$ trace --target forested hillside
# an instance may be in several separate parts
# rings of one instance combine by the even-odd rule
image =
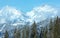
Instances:
[[[60,19],[57,15],[57,17],[53,19],[50,19],[49,24],[50,25],[47,25],[44,27],[37,28],[41,25],[38,25],[34,20],[34,22],[31,26],[27,25],[25,25],[21,30],[19,26],[19,28],[16,27],[13,31],[13,33],[11,30],[11,35],[8,30],[5,31],[2,38],[60,38]],[[39,30],[39,31],[38,32],[38,30]]]

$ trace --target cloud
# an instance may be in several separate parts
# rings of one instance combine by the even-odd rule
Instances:
[[[32,9],[31,11],[27,12],[27,14],[26,14],[29,18],[27,19],[31,19],[26,21],[31,21],[32,19],[32,23],[34,21],[38,22],[44,20],[48,18],[54,18],[57,14],[58,12],[55,7],[54,9],[52,6],[48,5],[42,5],[44,6],[39,6]]]

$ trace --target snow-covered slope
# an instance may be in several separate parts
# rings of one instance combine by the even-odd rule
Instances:
[[[27,12],[27,14],[26,15],[30,18],[27,20],[31,22],[34,21],[39,22],[48,18],[51,19],[49,18],[54,18],[56,15],[57,17],[58,11],[57,9],[52,7],[53,6],[45,5],[41,5],[43,6],[36,7],[31,10],[32,11]],[[32,21],[30,21],[30,20],[31,20]]]
[[[22,12],[12,7],[6,6],[4,7],[0,10],[0,19],[1,23],[11,22],[18,21],[19,21],[22,20],[20,21],[24,20],[24,18]],[[16,20],[16,19],[17,19],[18,20]]]
[[[24,14],[20,11],[15,8],[8,6],[3,7],[0,11],[0,31],[2,31],[6,29],[12,29],[16,27],[14,26],[23,25],[25,24],[24,18],[25,20]]]
[[[57,16],[58,12],[56,9],[48,5],[41,5],[43,6],[36,7],[31,10],[31,11],[24,13],[19,10],[18,10],[15,8],[10,6],[6,6],[1,9],[0,12],[0,27],[1,25],[0,30],[1,31],[5,28],[7,28],[11,25],[11,27],[20,25],[31,24],[35,21],[38,23],[39,22],[47,19],[48,17],[48,19],[53,18],[56,16]],[[8,25],[9,23],[10,25]],[[7,25],[4,25],[5,24]]]

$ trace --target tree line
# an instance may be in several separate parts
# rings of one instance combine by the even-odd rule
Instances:
[[[23,28],[22,30],[20,29],[15,29],[13,33],[13,37],[12,38],[60,38],[60,18],[58,16],[55,18],[53,19],[55,20],[51,19],[50,18],[49,25],[45,25],[47,26],[41,28],[39,32],[38,33],[37,26],[37,25],[35,21],[34,22],[31,26],[28,26],[28,25]],[[2,38],[10,38],[9,36],[9,32],[6,30],[4,34],[4,37]]]

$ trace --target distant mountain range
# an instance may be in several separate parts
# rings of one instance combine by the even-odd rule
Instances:
[[[26,24],[31,25],[34,21],[40,25],[40,23],[39,22],[43,21],[47,19],[47,20],[51,18],[53,18],[58,15],[57,14],[58,13],[57,10],[55,10],[56,9],[49,6],[48,5],[40,6],[41,7],[33,8],[30,12],[26,12],[26,13],[24,13],[19,10],[16,9],[16,8],[13,7],[7,6],[4,7],[0,10],[0,31],[2,31],[3,29],[8,29],[9,27],[11,29],[14,27],[15,28],[16,26],[19,26],[19,25],[26,25]],[[48,22],[44,23],[45,24]],[[42,25],[43,23],[41,24]],[[11,28],[10,27],[11,27]]]

